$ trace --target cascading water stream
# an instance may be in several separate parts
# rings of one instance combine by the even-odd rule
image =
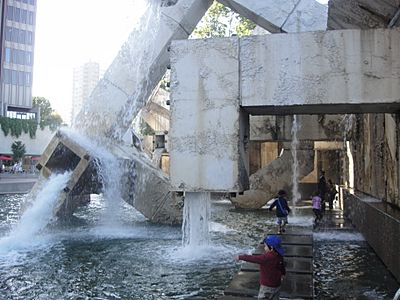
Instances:
[[[299,164],[297,154],[297,152],[299,144],[298,135],[298,131],[300,127],[300,125],[297,119],[297,115],[293,115],[293,119],[291,132],[292,136],[291,147],[291,152],[293,160],[292,171],[292,202],[293,208],[297,208],[296,207],[296,206],[301,197],[299,190],[298,179],[299,181]],[[294,209],[293,214],[295,214],[296,209]]]
[[[60,194],[70,179],[71,172],[64,172],[66,173],[52,175],[43,185],[41,189],[37,191],[37,195],[32,195],[34,201],[28,209],[22,215],[19,222],[6,237],[0,240],[0,250],[6,250],[23,248],[31,244],[35,243],[35,240],[38,236],[53,219],[53,212]]]
[[[184,247],[193,248],[200,246],[207,246],[210,240],[209,233],[210,205],[210,192],[187,192],[185,198],[184,203],[183,222],[182,226],[183,236],[182,242]]]

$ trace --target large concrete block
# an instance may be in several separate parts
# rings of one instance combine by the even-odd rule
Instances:
[[[171,167],[170,174],[172,185],[177,189],[185,189],[189,191],[211,190],[216,191],[238,191],[242,189],[243,181],[241,177],[245,171],[246,160],[241,158],[246,150],[240,148],[239,141],[245,139],[245,134],[241,124],[247,123],[240,114],[239,104],[238,43],[238,38],[179,41],[172,42],[171,53],[171,67],[172,72],[171,85],[172,90],[171,97],[170,158]]]
[[[339,113],[382,112],[398,110],[400,106],[400,59],[398,55],[400,51],[400,30],[392,30],[379,29],[365,31],[353,30],[291,34],[280,34],[248,37],[241,39],[240,46],[241,86],[241,105],[252,114],[331,113]]]

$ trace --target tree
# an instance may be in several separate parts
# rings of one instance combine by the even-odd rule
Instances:
[[[25,145],[20,141],[16,141],[11,145],[11,149],[13,154],[13,159],[16,163],[17,162],[21,161],[24,156],[26,152]]]
[[[231,9],[218,2],[214,2],[193,33],[192,37],[199,38],[222,37],[230,36],[234,34],[241,36],[245,35],[249,35],[256,25],[248,19],[241,16],[232,11]]]
[[[39,108],[40,112],[40,126],[42,130],[45,126],[49,126],[50,130],[55,130],[62,125],[63,121],[60,115],[55,112],[52,108],[49,100],[43,97],[34,97],[33,100],[33,107]]]

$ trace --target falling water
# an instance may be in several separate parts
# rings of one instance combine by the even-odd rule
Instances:
[[[118,226],[122,200],[120,183],[123,172],[123,167],[118,159],[108,150],[97,142],[90,139],[71,129],[64,129],[60,131],[68,136],[88,151],[90,155],[97,158],[95,161],[99,179],[102,185],[102,191],[105,202],[105,209],[102,216],[101,223],[108,226]]]
[[[183,247],[189,247],[204,246],[209,244],[209,230],[210,208],[210,192],[187,192],[185,198],[184,203],[183,222],[182,226],[183,236]]]
[[[4,250],[24,247],[35,242],[35,237],[39,235],[51,221],[53,217],[53,212],[56,206],[57,201],[59,197],[70,178],[71,174],[70,172],[66,172],[63,174],[52,175],[37,193],[35,196],[35,200],[32,204],[23,214],[19,222],[9,234],[8,236],[0,240],[0,248]]]
[[[355,115],[353,114],[346,114],[343,118],[341,122],[344,133],[343,136],[344,140],[344,144],[346,144],[346,142],[351,136],[351,132],[352,132],[355,120]]]
[[[300,126],[296,115],[293,115],[293,119],[291,132],[292,136],[291,147],[291,153],[293,158],[292,175],[292,199],[293,207],[296,207],[297,202],[300,200],[301,196],[300,196],[298,183],[299,177],[299,166],[297,154],[297,151],[299,143],[298,136],[297,136]]]

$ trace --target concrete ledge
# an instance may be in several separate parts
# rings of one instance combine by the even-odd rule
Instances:
[[[301,274],[287,273],[287,274],[282,284],[281,295],[283,297],[287,297],[291,298],[293,297],[305,299],[312,299],[313,295],[312,278],[312,274]],[[230,296],[253,297],[258,295],[259,283],[259,272],[246,272],[240,271],[233,279],[231,283],[228,287],[224,292],[225,296]]]
[[[24,181],[4,181],[4,182],[0,180],[0,194],[22,194],[29,193],[36,182],[36,179],[28,179]]]
[[[383,203],[377,199],[373,201],[372,197],[368,196],[351,194],[346,190],[344,192],[344,211],[346,216],[351,220],[353,225],[361,232],[369,244],[394,276],[400,282],[400,223],[399,219],[400,212],[395,210],[391,210],[389,205]]]

